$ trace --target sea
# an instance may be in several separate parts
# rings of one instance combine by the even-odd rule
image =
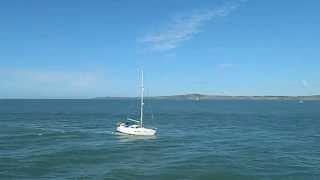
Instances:
[[[198,101],[186,100],[147,100],[145,104],[145,126],[157,128],[157,135],[149,137],[128,136],[115,132],[117,122],[124,121],[129,117],[137,118],[139,111],[139,102],[135,99],[110,100],[106,99],[60,99],[38,100],[16,99],[1,99],[0,104],[0,179],[90,179],[125,180],[244,180],[261,180],[320,180],[320,101],[306,101],[302,103],[295,101],[268,100],[202,100]]]

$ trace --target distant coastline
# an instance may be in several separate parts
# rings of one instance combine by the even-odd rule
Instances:
[[[182,94],[184,95],[180,95],[158,96],[149,96],[145,97],[145,99],[150,100],[191,100],[195,101],[202,100],[286,100],[307,101],[320,101],[320,95],[302,96],[236,96],[220,95],[216,95],[194,94]],[[124,100],[137,99],[137,97],[119,97],[108,96],[104,97],[84,98],[0,98],[0,100],[69,100],[101,100]]]
[[[218,95],[214,95],[194,94],[186,94],[184,95],[161,96],[158,96],[146,97],[146,99],[157,100],[196,100],[194,101],[201,100],[295,100],[299,101],[304,100],[320,100],[320,95],[304,96],[234,96]],[[112,100],[131,99],[137,98],[135,97],[97,97],[93,99],[108,99]]]

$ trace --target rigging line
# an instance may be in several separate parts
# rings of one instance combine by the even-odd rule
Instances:
[[[136,98],[130,98],[124,101],[128,101],[126,103],[128,104],[126,110],[127,110],[126,114],[127,112],[127,118],[132,116],[132,115],[136,116],[137,110],[137,104],[135,104]]]
[[[136,88],[135,92],[137,93],[137,95],[133,97],[128,99],[128,103],[129,105],[127,107],[127,118],[134,116],[134,117],[136,120],[139,116],[140,111],[139,110],[140,103],[139,100],[140,96],[139,94],[140,90],[140,86],[138,85],[134,87]],[[138,79],[137,81],[139,81]],[[139,84],[138,82],[137,84]]]
[[[149,100],[148,107],[150,108],[151,114],[151,121],[152,125],[156,124],[154,122],[154,116],[152,102],[151,104],[152,99],[150,97],[150,93],[148,92],[150,92],[148,88],[146,89],[146,93],[149,98],[148,102]]]

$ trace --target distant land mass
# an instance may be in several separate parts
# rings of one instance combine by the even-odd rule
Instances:
[[[194,101],[201,100],[296,100],[300,101],[305,100],[320,100],[320,95],[304,96],[236,96],[218,95],[214,95],[194,94],[184,94],[186,95],[181,95],[163,96],[159,96],[145,97],[145,99],[160,100],[196,100]],[[93,99],[133,99],[137,97],[135,97],[97,97]]]

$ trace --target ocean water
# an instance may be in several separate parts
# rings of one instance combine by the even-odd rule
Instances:
[[[154,137],[140,137],[120,135],[115,132],[115,126],[118,121],[137,114],[137,101],[131,100],[0,100],[0,179],[83,179],[156,180],[160,179],[167,180],[173,179],[184,180],[198,179],[202,180],[211,179],[225,180],[250,179],[316,180],[320,179],[320,102],[312,101],[307,101],[303,104],[293,101],[175,101],[155,100],[146,102],[146,126],[158,128],[158,134]]]

